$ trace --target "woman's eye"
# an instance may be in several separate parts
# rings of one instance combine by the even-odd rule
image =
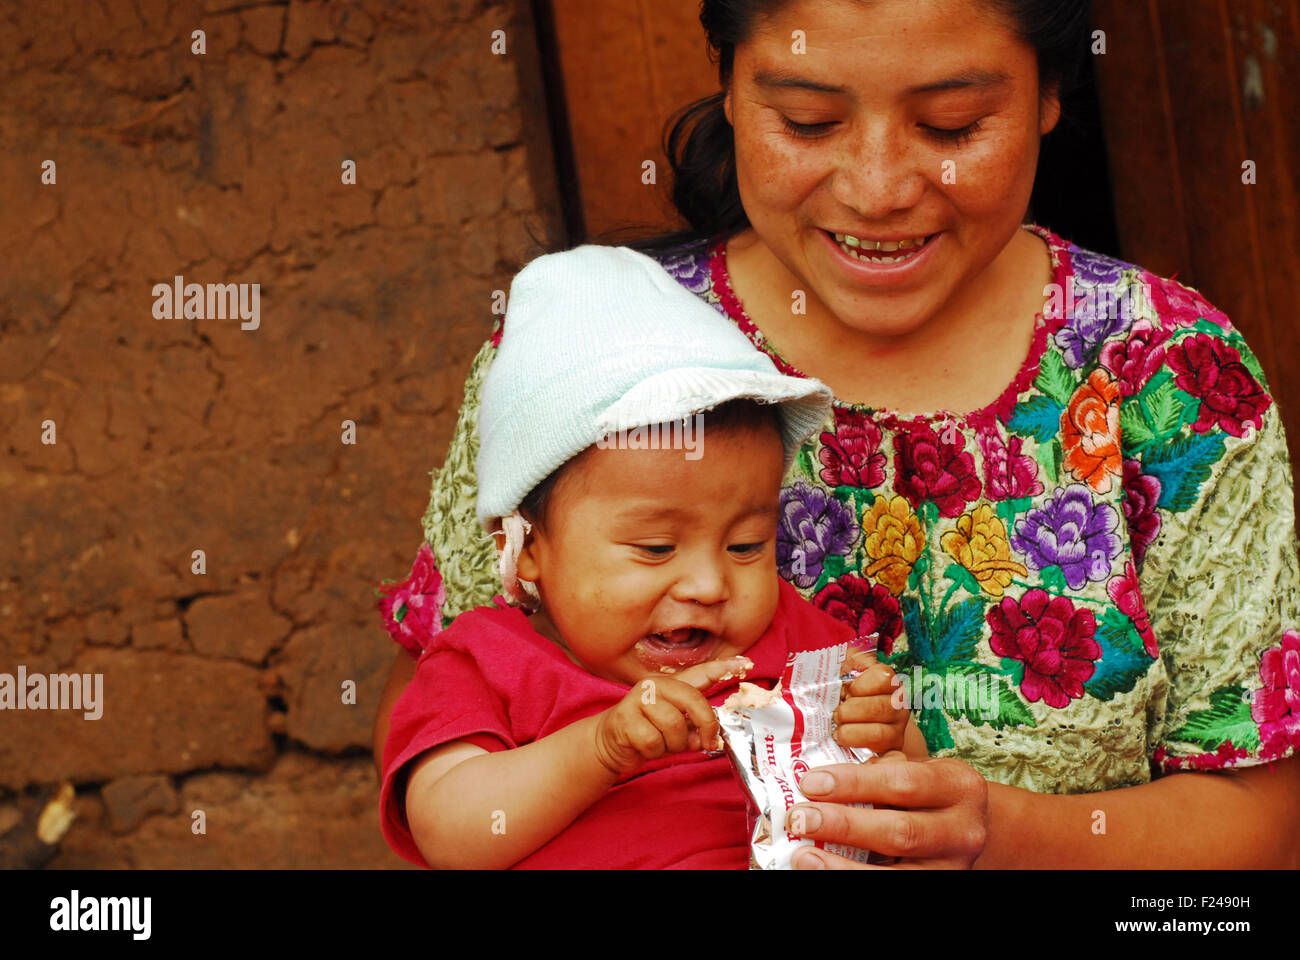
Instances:
[[[933,139],[946,144],[964,144],[973,139],[981,125],[980,121],[976,121],[964,127],[953,129],[939,128],[923,125],[921,126]]]
[[[833,126],[835,122],[827,122],[812,124],[797,123],[782,115],[781,119],[787,132],[797,138],[814,139],[824,134]]]

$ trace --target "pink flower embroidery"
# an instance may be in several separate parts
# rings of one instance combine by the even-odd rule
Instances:
[[[1261,428],[1263,413],[1272,401],[1241,361],[1239,353],[1231,346],[1203,332],[1182,340],[1168,351],[1169,366],[1176,373],[1175,382],[1178,387],[1201,400],[1194,429],[1203,434],[1216,426],[1237,437],[1243,437],[1245,424],[1251,424],[1257,429]]]
[[[1091,610],[1076,609],[1067,597],[1049,595],[1046,591],[1036,589],[1026,592],[1022,598],[1004,597],[1000,604],[989,609],[986,619],[992,630],[990,646],[995,654],[1025,663],[1021,691],[1029,702],[1041,701],[1053,708],[1064,708],[1084,694],[1083,685],[1094,673],[1102,651],[1095,639],[1096,621]]]
[[[1121,396],[1131,396],[1139,392],[1142,388],[1161,367],[1165,358],[1165,344],[1172,332],[1167,329],[1154,327],[1150,321],[1144,318],[1134,324],[1128,336],[1122,339],[1109,341],[1101,348],[1100,361],[1114,376],[1118,382]]]
[[[1141,279],[1150,294],[1153,306],[1161,319],[1183,327],[1194,325],[1198,319],[1203,318],[1226,328],[1230,326],[1227,316],[1207,301],[1195,290],[1185,287],[1173,280],[1163,279],[1143,270]]]
[[[835,433],[823,432],[820,437],[823,448],[819,451],[819,458],[824,466],[820,473],[821,480],[829,486],[853,486],[866,490],[884,483],[886,457],[880,450],[882,431],[871,419],[859,413],[835,409]]]
[[[1151,628],[1149,616],[1145,608],[1134,563],[1130,560],[1126,564],[1123,573],[1110,579],[1107,585],[1107,592],[1122,613],[1129,617],[1133,622],[1143,640],[1147,654],[1153,658],[1158,656],[1157,641]]]
[[[1044,486],[1038,476],[1038,464],[1033,458],[1023,453],[1024,438],[1016,436],[1008,436],[1005,443],[995,431],[981,431],[975,436],[984,461],[985,495],[993,502],[1037,496],[1043,492]]]
[[[927,499],[937,503],[940,514],[946,517],[956,517],[965,511],[966,503],[978,500],[982,487],[975,471],[972,453],[963,450],[963,438],[959,433],[953,443],[941,438],[929,424],[915,423],[908,429],[899,429],[894,438],[896,467],[895,488],[916,509]]]
[[[386,628],[394,640],[416,656],[420,655],[435,635],[442,630],[442,608],[446,601],[446,593],[430,545],[423,543],[418,553],[410,574],[404,581],[384,584],[379,587],[381,598],[378,604]]]
[[[1287,629],[1279,645],[1265,651],[1261,660],[1260,673],[1262,688],[1254,693],[1251,705],[1252,718],[1259,726],[1264,755],[1280,755],[1291,744],[1300,745],[1300,633],[1293,629]]]

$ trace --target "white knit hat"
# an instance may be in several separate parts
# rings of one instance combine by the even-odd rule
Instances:
[[[685,288],[652,259],[628,248],[587,245],[535,259],[516,275],[511,286],[503,335],[480,391],[477,517],[487,530],[494,518],[510,516],[536,485],[570,459],[615,431],[680,420],[736,398],[779,404],[787,470],[802,443],[827,420],[833,393],[816,379],[784,376],[730,321]]]

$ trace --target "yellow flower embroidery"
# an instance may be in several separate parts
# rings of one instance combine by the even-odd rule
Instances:
[[[889,499],[877,493],[873,506],[863,514],[864,549],[873,562],[864,568],[865,573],[882,584],[895,596],[900,594],[907,582],[913,566],[925,548],[925,534],[906,497],[896,495]]]
[[[1001,597],[1015,574],[1027,575],[1026,567],[1012,560],[1005,526],[989,503],[981,503],[975,509],[960,516],[956,523],[956,530],[950,530],[941,537],[941,544],[956,561],[973,575],[983,590],[993,597]]]

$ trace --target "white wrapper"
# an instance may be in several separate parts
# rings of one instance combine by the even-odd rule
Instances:
[[[794,850],[815,842],[791,834],[786,830],[790,808],[807,800],[798,790],[797,783],[810,769],[830,764],[865,761],[875,754],[867,748],[846,748],[832,740],[833,713],[840,701],[842,684],[857,675],[857,671],[842,676],[840,671],[851,645],[846,642],[833,647],[791,654],[778,685],[770,692],[748,683],[716,710],[727,753],[748,796],[751,827],[751,869],[791,869]],[[817,842],[815,846],[866,863],[869,852],[839,844]]]

